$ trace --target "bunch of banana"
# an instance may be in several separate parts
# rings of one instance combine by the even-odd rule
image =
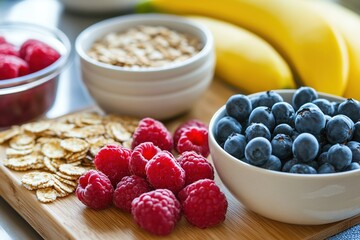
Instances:
[[[137,7],[139,12],[163,12],[177,14],[192,14],[205,16],[225,21],[237,25],[237,29],[244,28],[262,38],[272,46],[282,57],[290,67],[293,75],[299,84],[310,86],[319,91],[339,95],[346,93],[350,95],[356,94],[348,91],[349,72],[348,42],[343,40],[345,35],[316,9],[312,5],[310,1],[301,0],[192,0],[146,0]],[[213,21],[206,19],[205,24],[211,28],[215,36],[216,45],[230,45],[235,53],[231,55],[225,51],[232,52],[229,48],[217,46],[218,64],[216,73],[231,83],[249,91],[258,91],[257,87],[265,81],[279,81],[268,85],[271,86],[279,86],[280,79],[260,78],[260,73],[255,73],[263,70],[260,65],[251,67],[251,62],[249,52],[260,53],[255,44],[246,43],[248,47],[246,52],[242,52],[246,47],[238,46],[245,42],[240,42],[238,38],[224,37],[235,33],[224,33],[228,31],[237,32],[224,27],[219,27],[219,24],[226,24],[222,22]],[[284,68],[275,67],[276,63],[272,63],[272,71],[281,71],[275,74],[283,76]],[[285,76],[283,80],[291,88],[294,81]],[[248,70],[240,73],[239,65],[246,63]],[[269,61],[273,61],[269,56],[262,56]],[[241,59],[239,64],[229,63]],[[242,78],[238,78],[237,74],[243,74]],[[282,65],[284,61],[278,60]],[[242,55],[247,56],[242,59]],[[357,98],[360,96],[351,96]]]

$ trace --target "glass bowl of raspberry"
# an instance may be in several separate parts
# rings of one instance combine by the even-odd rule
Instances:
[[[102,109],[108,112],[131,115],[139,117],[151,117],[161,119],[167,119],[181,114],[189,110],[202,95],[210,84],[214,74],[215,63],[214,42],[211,32],[205,27],[183,17],[166,14],[131,14],[124,16],[112,18],[97,23],[84,30],[76,39],[75,47],[80,63],[82,79],[90,94]]]
[[[38,118],[47,112],[53,104],[55,100],[59,76],[70,61],[71,43],[65,34],[58,29],[52,29],[38,25],[20,22],[4,22],[0,24],[0,128],[6,128],[10,126],[24,123]]]
[[[313,225],[332,223],[356,216],[360,213],[360,188],[355,184],[360,176],[360,103],[354,99],[345,99],[340,97],[318,92],[308,86],[292,90],[277,90],[249,95],[238,94],[231,96],[213,116],[209,125],[209,144],[210,152],[216,171],[224,184],[237,199],[248,209],[270,219],[292,224]]]

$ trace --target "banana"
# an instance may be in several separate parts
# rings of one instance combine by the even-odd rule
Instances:
[[[306,2],[322,16],[338,29],[340,33],[343,37],[348,50],[349,60],[349,69],[348,82],[344,93],[344,97],[349,98],[354,98],[360,100],[360,39],[360,16],[348,9],[337,4],[331,2],[325,1],[318,1],[312,0]]]
[[[302,84],[310,86],[319,91],[339,95],[343,95],[347,82],[348,68],[348,61],[347,50],[344,41],[340,35],[327,21],[308,6],[301,0],[212,0],[149,0],[139,5],[137,10],[141,12],[152,11],[163,12],[177,14],[193,14],[209,16],[227,21],[243,27],[262,37],[275,47],[283,56],[289,64],[297,78]]]
[[[261,38],[250,32],[235,25],[211,18],[198,16],[188,16],[187,18],[198,23],[206,26],[212,32],[215,41],[216,61],[216,66],[215,73],[219,78],[232,85],[239,88],[247,93],[252,93],[274,89],[291,88],[295,88],[295,83],[290,68],[283,58],[279,55],[273,47]]]

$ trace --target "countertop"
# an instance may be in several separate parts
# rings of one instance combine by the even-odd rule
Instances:
[[[25,0],[21,1],[15,0],[0,0],[0,21],[17,21],[30,22],[52,27],[56,26],[64,32],[69,38],[74,48],[74,42],[78,34],[84,29],[90,25],[101,20],[115,15],[101,15],[93,16],[71,12],[66,10],[58,0]],[[95,104],[81,82],[77,66],[77,62],[73,60],[71,64],[62,75],[60,79],[56,101],[51,110],[47,113],[47,117],[53,118],[71,112],[87,108]],[[42,239],[40,235],[0,196],[0,240],[17,239]],[[360,239],[360,224],[349,229],[330,238],[330,240],[355,239]],[[340,0],[335,1],[359,13],[360,15],[360,1],[356,0]],[[117,13],[117,15],[130,13],[130,10]],[[72,52],[72,58],[74,60],[75,51],[73,47]]]

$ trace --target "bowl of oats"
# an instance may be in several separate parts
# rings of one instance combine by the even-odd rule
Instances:
[[[171,102],[171,96],[177,96],[179,92],[197,92],[193,98],[195,102],[207,88],[214,74],[215,58],[213,37],[207,28],[183,17],[166,14],[131,14],[123,16],[112,18],[99,22],[89,27],[79,34],[76,40],[75,46],[81,69],[81,77],[90,94],[101,107],[105,105],[114,107],[106,107],[105,111],[117,113],[121,110],[122,114],[130,113],[125,109],[119,109],[110,98],[105,98],[103,93],[100,101],[98,92],[107,93],[111,96],[117,95],[123,98],[133,99],[147,97],[160,100],[152,103],[158,106],[147,116],[154,117],[165,114],[159,114],[156,109],[166,109]],[[167,117],[172,117],[190,109],[182,107]],[[132,115],[141,116],[144,113],[131,111]],[[196,86],[204,86],[198,91],[192,91]],[[163,101],[163,96],[170,97],[170,101]],[[140,104],[145,104],[139,100]]]

